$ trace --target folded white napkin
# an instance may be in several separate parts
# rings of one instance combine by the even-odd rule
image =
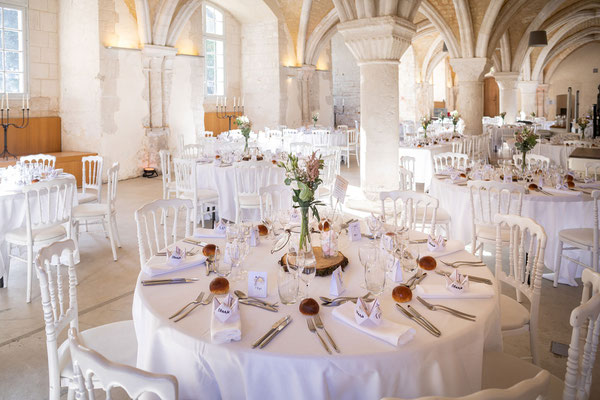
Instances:
[[[219,306],[217,301],[213,301],[211,317],[211,339],[213,343],[218,344],[227,343],[233,341],[237,341],[241,340],[241,320],[238,306],[235,307],[237,311],[230,316],[225,322],[221,322],[215,315],[215,311]]]
[[[591,182],[587,183],[578,183],[577,182],[576,187],[583,188],[593,188],[600,189],[600,182]]]
[[[423,244],[419,245],[419,253],[421,257],[430,256],[436,258],[443,257],[455,253],[459,251],[464,250],[465,246],[464,242],[457,240],[447,240],[444,247],[431,252],[428,248],[428,244]]]
[[[413,339],[416,333],[415,329],[411,327],[393,322],[382,317],[381,323],[378,325],[368,323],[358,324],[355,319],[355,303],[348,302],[335,308],[332,313],[334,317],[351,326],[369,335],[395,346],[406,344]]]
[[[163,274],[173,272],[203,264],[206,260],[206,257],[200,252],[192,256],[188,256],[177,265],[169,265],[167,256],[154,256],[150,258],[146,264],[142,266],[142,271],[151,277]]]
[[[225,230],[221,232],[215,230],[209,229],[196,228],[194,232],[194,237],[199,238],[225,238],[226,234]]]
[[[493,286],[479,283],[469,282],[469,288],[465,292],[457,293],[449,291],[446,285],[446,281],[435,284],[420,284],[415,287],[415,294],[425,299],[473,299],[490,298],[494,296],[494,290]]]
[[[558,189],[550,187],[543,187],[542,189],[547,192],[553,194],[563,195],[582,196],[582,192],[578,191]]]

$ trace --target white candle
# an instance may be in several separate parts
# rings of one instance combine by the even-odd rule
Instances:
[[[9,93],[5,92],[6,104],[6,109],[8,110],[10,109],[9,105],[8,94]]]
[[[245,97],[242,97],[242,107],[244,107],[245,103]]]
[[[227,97],[225,97],[224,100],[224,104],[223,104],[226,108],[227,104]]]
[[[22,101],[22,109],[25,109],[25,94],[23,94]]]
[[[30,109],[29,102],[30,97],[31,96],[27,95],[27,110],[28,110]]]
[[[343,97],[342,102],[342,106],[346,105],[345,104],[345,100]]]
[[[1,107],[0,109],[3,110],[4,110],[4,98],[5,97],[1,96]]]

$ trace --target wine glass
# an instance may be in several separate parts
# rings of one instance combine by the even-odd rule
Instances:
[[[303,292],[301,296],[303,298],[309,297],[309,287],[311,283],[316,275],[316,262],[307,262],[305,255],[303,258],[302,269],[300,272],[300,276],[301,280],[305,285]]]
[[[372,237],[375,241],[377,238],[377,236],[383,225],[382,221],[372,213],[367,218],[367,225],[372,235]]]
[[[239,267],[239,271],[241,276],[241,278],[243,278],[247,277],[247,272],[244,268],[243,265],[243,261],[248,257],[250,250],[250,245],[249,240],[244,237],[239,239],[238,242],[240,246],[241,252],[241,258]]]
[[[274,220],[273,211],[272,205],[266,205],[263,211],[262,221],[265,226],[266,226],[268,230],[267,239],[272,239],[274,238],[273,229],[273,224]]]
[[[234,241],[226,244],[226,249],[227,255],[231,264],[231,277],[232,281],[237,281],[241,280],[241,275],[239,271],[239,267],[241,259],[243,254],[243,250],[240,245],[240,241],[234,239]]]

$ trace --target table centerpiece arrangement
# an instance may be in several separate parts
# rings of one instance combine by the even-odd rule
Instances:
[[[536,146],[538,137],[534,134],[532,130],[526,127],[525,127],[520,131],[515,133],[515,148],[522,153],[522,170],[524,173],[526,166],[526,154],[530,151]]]
[[[585,138],[585,130],[588,124],[589,124],[589,120],[585,117],[579,117],[576,122],[580,130],[581,136],[581,140],[584,140]]]
[[[455,110],[451,112],[449,114],[450,118],[451,116],[453,127],[453,132],[456,133],[457,131],[457,125],[460,119],[460,115],[457,110]]]
[[[243,115],[238,117],[237,117],[235,121],[237,125],[245,139],[244,155],[248,153],[248,142],[250,134],[252,124],[247,116]]]
[[[429,125],[430,125],[432,121],[428,114],[427,116],[422,117],[421,120],[421,124],[424,131],[424,138],[427,139],[427,129]]]

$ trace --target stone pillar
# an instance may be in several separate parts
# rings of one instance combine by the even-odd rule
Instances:
[[[547,114],[549,113],[547,99],[548,94],[549,84],[539,84],[537,90],[537,113],[540,117],[544,117],[548,119],[553,119]]]
[[[423,82],[415,84],[416,96],[416,106],[414,120],[415,121],[419,122],[421,118],[427,115],[432,116],[433,112],[433,85],[428,82]],[[416,127],[420,126],[418,123]]]
[[[537,88],[540,82],[536,81],[519,81],[518,86],[521,97],[521,110],[528,116],[533,112],[537,112]]]
[[[312,111],[310,108],[310,104],[309,100],[310,94],[310,81],[315,72],[316,68],[314,65],[303,65],[299,71],[299,75],[301,83],[302,110],[302,122],[304,125],[308,125],[312,124]]]
[[[500,112],[506,112],[505,121],[507,123],[515,123],[518,110],[518,99],[517,82],[520,74],[515,72],[497,72],[493,74],[499,87],[500,103]]]
[[[399,123],[399,106],[398,67],[400,59],[410,44],[416,30],[414,23],[395,16],[384,16],[349,21],[339,24],[338,28],[351,52],[355,57],[360,68],[360,106],[361,110],[360,163],[361,189],[370,195],[381,191],[398,189],[399,183],[398,169]]]
[[[146,44],[142,51],[144,72],[147,78],[149,105],[149,118],[147,126],[147,134],[151,136],[154,135],[162,135],[168,132],[168,113],[172,76],[172,65],[177,49],[172,47],[160,46]]]
[[[449,60],[452,68],[456,74],[458,91],[458,95],[456,101],[456,108],[464,121],[465,125],[464,133],[468,135],[482,135],[483,101],[483,77],[489,65],[489,60],[486,58],[455,58]]]

